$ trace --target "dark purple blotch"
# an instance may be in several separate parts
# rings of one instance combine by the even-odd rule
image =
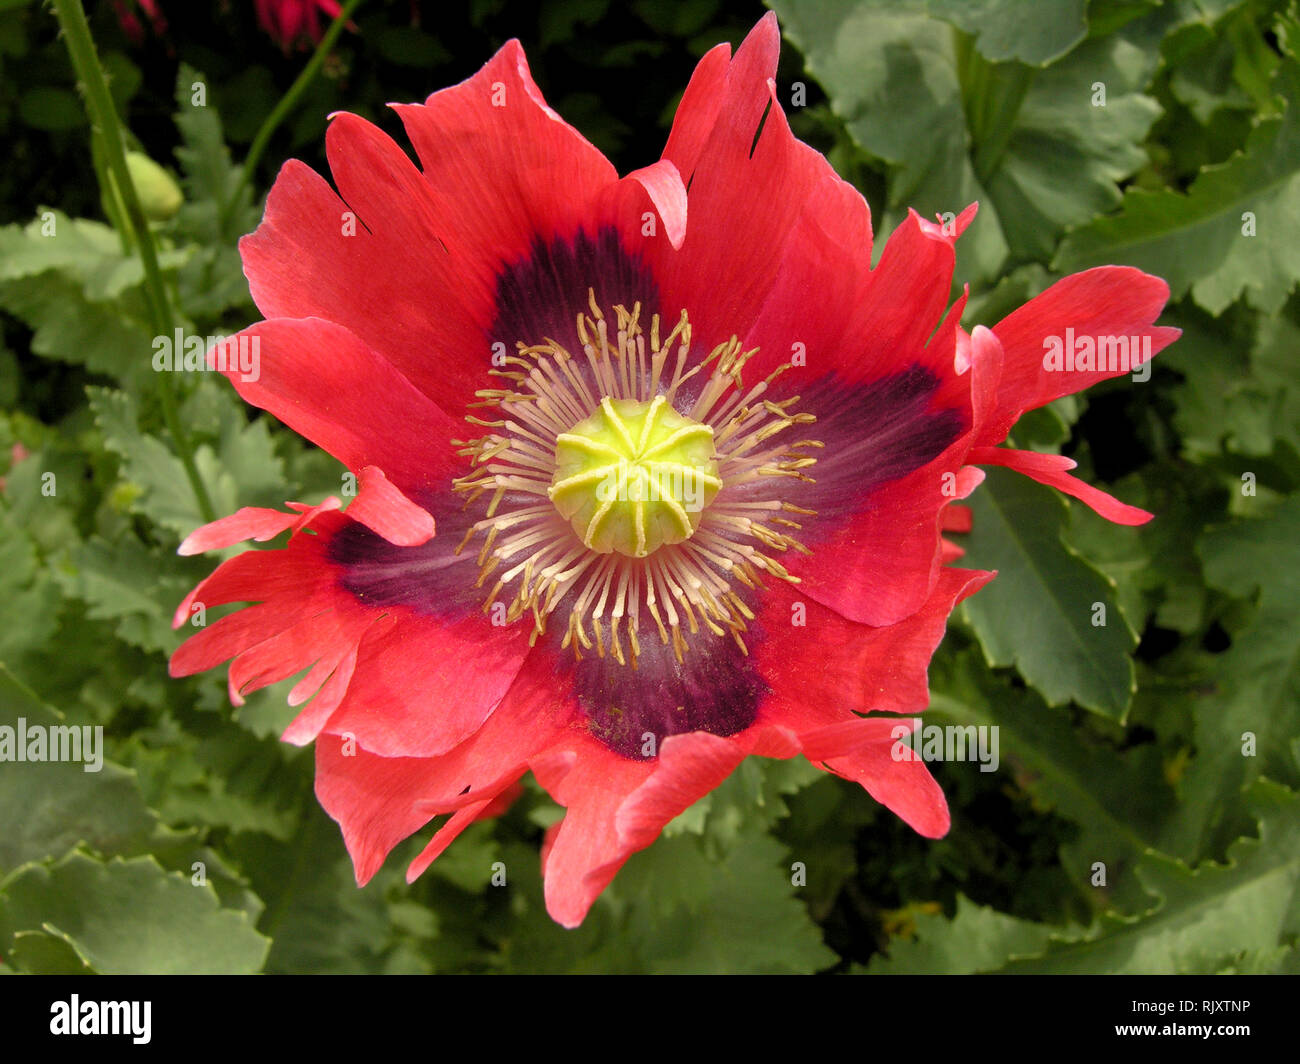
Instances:
[[[679,664],[670,645],[662,644],[656,627],[644,623],[639,630],[640,653],[636,668],[621,664],[607,653],[603,659],[586,650],[581,661],[575,660],[570,650],[556,651],[558,667],[572,679],[573,690],[593,736],[619,755],[639,761],[655,755],[668,736],[700,730],[720,736],[736,735],[756,722],[760,701],[769,689],[730,635],[718,637],[703,627],[689,638],[689,647]],[[751,646],[762,636],[751,622],[745,641]],[[626,654],[626,632],[619,633]],[[547,643],[558,649],[558,638]]]
[[[822,449],[804,448],[800,453],[816,458],[816,464],[805,471],[814,483],[791,478],[767,478],[746,490],[748,495],[778,498],[802,508],[816,510],[816,517],[796,517],[805,528],[799,539],[809,544],[825,537],[854,515],[870,507],[870,496],[881,487],[914,471],[940,455],[967,427],[961,413],[955,410],[931,409],[931,403],[940,381],[929,370],[916,365],[868,384],[849,385],[829,375],[800,390],[800,399],[792,411],[814,413],[818,420],[811,425],[793,426],[771,443],[815,438],[826,445]]]

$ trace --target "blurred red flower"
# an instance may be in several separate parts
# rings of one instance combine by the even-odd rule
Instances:
[[[323,35],[320,17],[322,13],[331,19],[337,18],[341,12],[340,4],[335,0],[255,0],[258,23],[281,47],[287,54],[292,48],[304,48],[319,43]]]
[[[156,0],[113,0],[113,7],[119,22],[130,41],[138,45],[143,42],[145,33],[143,25],[135,10],[137,5],[147,18],[155,34],[160,36],[166,33],[167,22]]]

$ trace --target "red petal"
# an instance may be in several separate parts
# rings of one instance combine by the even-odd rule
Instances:
[[[322,737],[317,743],[316,793],[326,811],[340,824],[360,884],[369,880],[394,846],[442,812],[456,813],[410,868],[411,878],[423,871],[446,844],[520,777],[531,754],[552,742],[567,723],[547,657],[539,652],[531,657],[483,727],[441,757],[380,757],[358,743],[351,746],[337,736]]]
[[[697,800],[720,785],[745,758],[748,749],[741,742],[701,732],[669,736],[662,743],[657,771],[636,790],[620,808],[615,818],[615,825],[621,844],[634,851],[649,845],[658,837],[664,825],[688,808]]]
[[[943,378],[952,378],[956,353],[956,318],[949,318],[946,335],[930,339],[949,304],[950,285],[955,259],[952,240],[913,211],[890,235],[877,266],[857,296],[848,335],[853,345],[840,353],[842,362],[834,368],[852,380],[871,379],[914,361],[935,370]]]
[[[462,376],[467,384],[490,358],[485,336],[491,314],[491,287],[483,271],[464,261],[454,262],[430,230],[428,197],[396,201],[378,219],[392,224],[395,212],[406,212],[394,226],[377,224],[374,230],[311,169],[294,159],[283,166],[268,196],[264,219],[256,231],[240,240],[240,251],[254,301],[267,318],[325,318],[344,326],[385,359],[408,369],[428,395],[440,397]],[[429,359],[430,352],[449,352],[462,357],[446,360],[441,381],[431,371],[443,360]],[[446,399],[457,414],[464,403],[459,395]],[[363,143],[359,153],[372,162],[377,154]],[[352,122],[343,122],[342,129],[357,129]]]
[[[430,866],[463,831],[482,816],[489,806],[495,802],[497,798],[490,798],[483,801],[474,803],[457,810],[445,824],[438,830],[430,841],[409,866],[406,875],[407,883],[413,883]]]
[[[1075,337],[1092,337],[1094,345],[1101,337],[1134,337],[1143,342],[1148,337],[1153,356],[1179,336],[1181,330],[1151,325],[1169,300],[1169,287],[1163,280],[1130,267],[1106,266],[1075,274],[1060,281],[998,323],[993,329],[1006,353],[996,412],[974,442],[991,445],[1001,442],[1021,413],[1130,370],[1056,371],[1044,367],[1047,337],[1057,337],[1064,343],[1067,329],[1073,329]]]
[[[571,236],[590,215],[592,202],[618,176],[602,155],[547,106],[530,76],[520,43],[511,40],[482,70],[462,84],[431,95],[425,105],[395,105],[421,160],[423,174],[412,166],[403,151],[376,127],[353,115],[337,115],[326,137],[331,166],[344,198],[335,195],[321,178],[299,163],[286,164],[271,192],[263,225],[240,245],[254,298],[267,317],[326,317],[350,329],[447,410],[459,414],[490,364],[497,273],[503,265],[525,257],[536,237]]]
[[[224,617],[201,629],[174,652],[169,667],[171,676],[190,675],[213,667],[290,627],[299,616],[318,614],[336,605],[346,609],[356,601],[334,587],[333,570],[323,558],[321,541],[346,521],[338,514],[326,514],[315,527],[325,535],[291,537],[288,547],[280,551],[249,551],[223,563],[196,587],[177,612],[173,624],[178,627],[191,618],[191,604],[201,604],[206,609],[235,602],[261,603]]]
[[[411,502],[387,480],[382,471],[373,466],[367,466],[360,471],[360,490],[346,511],[348,517],[366,526],[390,542],[400,546],[418,546],[432,538],[435,532],[435,521],[427,511]]]
[[[828,166],[804,203],[782,255],[778,271],[758,319],[746,337],[747,345],[759,347],[759,352],[746,369],[746,378],[758,382],[782,364],[797,360],[784,380],[793,388],[837,370],[858,353],[863,337],[849,334],[851,318],[870,270],[872,247],[872,228],[869,208],[858,190],[838,178]],[[809,313],[808,298],[813,291],[825,313]]]
[[[664,159],[659,162],[631,173],[622,181],[636,183],[642,186],[659,215],[672,248],[680,249],[685,238],[687,226],[688,199],[686,190],[679,172],[670,160]]]
[[[968,362],[965,374],[955,375],[952,364],[960,333],[956,322],[965,297],[955,303],[929,343],[900,364],[927,364],[941,383],[932,400],[936,410],[973,406],[971,427],[930,462],[870,493],[860,511],[813,548],[812,554],[785,562],[792,573],[801,578],[805,594],[853,620],[876,626],[890,625],[911,613],[928,596],[941,565],[954,557],[939,539],[944,512],[954,499],[968,496],[983,475],[963,467],[972,434],[995,395],[1000,348],[991,332],[977,327],[974,340],[967,338]],[[947,241],[925,238],[926,244],[950,251]]]
[[[321,319],[279,320],[260,322],[239,335],[257,339],[260,349],[260,377],[245,382],[235,371],[227,374],[242,398],[274,415],[297,432],[316,443],[355,472],[372,465],[380,468],[407,494],[440,488],[461,467],[450,442],[460,427],[386,361],[345,328]]]
[[[965,549],[945,538],[940,542],[940,557],[941,565],[948,566],[955,562],[964,556],[966,552]]]
[[[360,642],[364,637],[364,632],[359,640],[342,653],[322,658],[304,678],[290,691],[288,705],[296,706],[310,700],[309,704],[291,723],[281,737],[283,741],[301,746],[315,739],[343,699],[355,670]]]
[[[202,629],[174,653],[170,667],[173,675],[188,675],[233,659],[230,677],[232,700],[240,702],[240,692],[269,684],[324,661],[335,681],[321,706],[309,705],[285,734],[293,741],[306,741],[324,727],[338,735],[349,731],[371,752],[387,756],[430,756],[446,752],[479,728],[514,680],[527,652],[528,626],[497,627],[485,624],[477,612],[457,618],[423,615],[406,606],[369,606],[339,584],[339,569],[327,556],[330,541],[343,527],[356,527],[342,514],[322,514],[315,526],[316,536],[294,535],[285,550],[248,552],[221,565],[189,598],[210,607],[233,602],[257,602]],[[356,664],[338,673],[360,643]]]
[[[784,723],[800,733],[802,742],[806,732],[866,711],[919,712],[929,705],[928,666],[935,650],[944,637],[948,618],[956,604],[982,587],[994,574],[985,571],[943,568],[932,592],[916,611],[893,626],[873,627],[852,621],[804,596],[803,589],[772,581],[759,619],[768,636],[752,650],[755,666],[772,690],[760,709],[760,720]]]
[[[220,550],[250,539],[261,542],[270,540],[301,521],[301,514],[258,507],[244,507],[233,514],[200,527],[183,540],[176,552],[181,555],[194,555],[213,550]],[[336,509],[339,504],[338,499],[331,499]]]
[[[576,737],[534,760],[532,768],[542,785],[567,811],[553,839],[544,864],[546,904],[553,919],[567,927],[579,926],[596,898],[632,853],[654,842],[664,824],[721,783],[749,752],[748,743],[697,732],[668,737],[661,745],[657,761],[635,762],[620,757],[587,736]]]
[[[943,239],[954,245],[956,241],[965,231],[976,216],[978,209],[978,201],[970,204],[950,222],[946,223],[941,220],[937,223],[921,219],[919,223],[923,231],[930,235],[939,239]]]
[[[623,232],[625,246],[630,249],[642,249],[648,259],[658,260],[667,254],[666,250],[657,248],[654,242],[661,225],[671,248],[675,250],[681,247],[687,231],[688,197],[679,172],[671,161],[665,160],[633,172],[605,191],[598,213],[607,217]],[[651,210],[659,218],[653,230],[646,234],[646,213]]]
[[[350,733],[370,752],[386,757],[432,757],[449,752],[480,728],[517,677],[528,650],[529,625],[491,626],[477,612],[461,619],[417,615],[406,607],[387,607],[396,620],[391,629],[364,646],[347,694],[329,722],[327,731],[335,735]]]
[[[847,521],[832,537],[816,545],[810,556],[786,561],[789,570],[801,579],[800,592],[854,621],[878,627],[892,624],[914,613],[929,595],[939,574],[939,540],[941,512],[956,496],[944,493],[947,483],[961,484],[956,468],[965,455],[966,443],[962,437],[937,458],[904,477],[883,486],[870,496],[868,509]],[[945,473],[952,473],[955,480],[947,482]]]
[[[727,74],[731,59],[731,49],[729,43],[715,45],[697,64],[675,114],[671,131],[663,153],[663,158],[671,160],[685,181],[689,182],[715,123],[723,102]]]
[[[828,769],[863,786],[870,794],[923,836],[935,838],[945,835],[951,824],[944,795],[921,759],[901,740],[914,729],[912,720],[872,718],[860,718],[825,727],[804,737],[805,753],[811,760],[824,760]]]
[[[780,41],[776,18],[769,14],[756,25],[728,65],[713,126],[693,168],[684,156],[678,169],[690,180],[688,198],[692,222],[680,253],[664,260],[656,271],[665,313],[672,317],[682,308],[688,309],[696,338],[705,350],[735,334],[745,337],[762,309],[807,196],[830,169],[812,150],[794,140],[771,94]],[[772,189],[775,193],[758,204],[741,189]],[[690,137],[697,137],[704,123],[696,116]],[[755,135],[770,103],[771,107],[756,146]]]
[[[827,767],[837,774],[861,784],[876,800],[896,814],[921,835],[931,838],[943,837],[949,829],[951,822],[945,797],[939,785],[935,782],[923,760],[900,760],[895,758],[897,740],[885,736],[847,756],[827,760]]]
[[[363,606],[337,587],[334,568],[323,558],[324,543],[347,519],[329,514],[315,525],[316,536],[293,536],[287,548],[280,551],[251,551],[225,562],[191,593],[177,612],[177,624],[184,623],[194,602],[213,607],[234,602],[258,602],[204,627],[174,652],[169,667],[173,676],[189,675],[231,660],[228,683],[232,703],[242,704],[244,694],[309,669],[290,694],[289,705],[309,703],[287,728],[282,738],[299,745],[312,741],[344,698],[356,664],[358,648],[369,632],[380,633],[393,623],[390,616]],[[297,520],[308,520],[321,514],[313,508]]]
[[[1055,488],[1083,502],[1104,518],[1121,525],[1139,525],[1151,520],[1154,515],[1142,509],[1124,503],[1106,493],[1066,473],[1078,464],[1065,456],[1004,448],[978,447],[971,450],[967,460],[973,464],[1005,466],[1023,474],[1038,482]]]
[[[525,792],[522,784],[515,782],[502,791],[481,809],[476,819],[484,820],[504,815],[508,810]]]
[[[514,260],[526,252],[536,234],[544,239],[570,234],[584,221],[584,208],[606,186],[617,180],[617,173],[602,154],[548,106],[532,77],[520,42],[511,39],[478,73],[459,85],[433,93],[423,105],[394,105],[418,154],[426,180],[438,195],[445,196],[455,215],[447,243],[455,255],[495,262]]]
[[[967,533],[971,531],[973,526],[973,514],[970,507],[959,504],[951,504],[943,510],[942,523],[942,530],[948,532]]]
[[[1005,353],[996,335],[991,330],[977,325],[970,335],[958,329],[958,361],[960,373],[969,373],[973,426],[972,440],[984,438],[987,424],[998,416],[999,391],[1001,386]]]

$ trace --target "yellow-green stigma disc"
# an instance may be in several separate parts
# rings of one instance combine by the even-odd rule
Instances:
[[[664,545],[687,541],[699,526],[702,514],[723,484],[717,475],[712,428],[678,414],[661,395],[648,402],[604,398],[598,411],[556,438],[556,466],[548,496],[588,549],[604,554],[614,552],[642,558]]]

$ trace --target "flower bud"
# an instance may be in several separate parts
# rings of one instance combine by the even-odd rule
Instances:
[[[183,194],[174,180],[166,170],[144,154],[129,150],[126,154],[127,167],[145,215],[150,221],[164,221],[176,214],[183,202]]]

